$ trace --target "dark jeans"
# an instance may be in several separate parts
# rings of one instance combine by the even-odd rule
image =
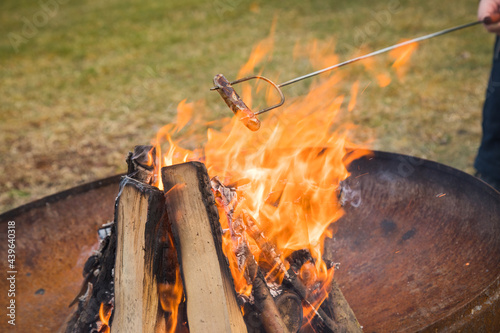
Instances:
[[[482,123],[483,133],[481,144],[474,165],[477,171],[482,175],[500,183],[500,40],[497,35],[494,51],[493,63],[483,108],[483,119]]]

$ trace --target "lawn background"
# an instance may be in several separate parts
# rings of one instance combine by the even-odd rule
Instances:
[[[411,0],[367,1],[300,1],[218,0],[214,1],[62,0],[3,0],[0,4],[0,212],[44,196],[84,183],[126,171],[125,156],[136,144],[148,144],[159,128],[175,119],[177,103],[186,98],[190,102],[203,100],[209,119],[215,120],[228,116],[229,111],[218,95],[209,91],[214,74],[223,73],[229,78],[235,78],[255,44],[268,36],[272,20],[276,18],[273,57],[263,68],[265,75],[280,82],[306,73],[314,69],[306,58],[293,59],[295,45],[308,46],[314,38],[321,45],[331,45],[331,54],[336,53],[340,62],[364,50],[374,50],[400,41],[475,20],[477,3],[468,0],[450,1]],[[421,43],[418,50],[412,57],[404,80],[398,80],[391,66],[391,58],[383,55],[376,58],[377,70],[391,76],[392,83],[384,88],[377,87],[375,75],[358,64],[341,69],[344,78],[337,86],[338,93],[348,96],[353,83],[358,79],[363,90],[355,109],[338,121],[355,123],[360,131],[354,136],[361,141],[371,140],[371,148],[413,155],[437,161],[470,173],[481,135],[481,108],[488,77],[494,37],[478,26]],[[299,96],[312,82],[304,82],[285,88],[287,97]],[[26,30],[26,22],[38,24],[35,32]],[[43,15],[44,8],[51,5],[52,13]]]

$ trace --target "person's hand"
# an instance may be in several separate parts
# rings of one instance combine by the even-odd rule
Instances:
[[[478,11],[478,20],[482,20],[486,17],[491,16],[494,14],[500,14],[500,0],[481,0],[479,4]],[[486,29],[490,32],[495,33],[500,35],[500,22],[496,22],[498,23],[485,24]]]

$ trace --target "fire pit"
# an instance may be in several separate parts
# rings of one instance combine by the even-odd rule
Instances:
[[[342,185],[341,197],[347,214],[335,223],[336,233],[326,246],[326,256],[342,264],[335,277],[365,331],[393,331],[406,332],[443,330],[496,331],[500,326],[500,194],[490,187],[473,177],[444,165],[397,154],[377,152],[354,161],[349,168],[351,175]],[[119,175],[103,180],[71,189],[4,213],[0,219],[3,230],[7,230],[7,221],[16,221],[16,326],[21,331],[55,332],[60,328],[70,313],[68,306],[80,288],[82,267],[85,261],[97,246],[97,229],[113,218],[114,200],[118,191]],[[9,290],[8,280],[1,281],[2,290]],[[3,320],[0,324],[2,331],[10,326]],[[7,245],[5,240],[0,246],[5,254]]]

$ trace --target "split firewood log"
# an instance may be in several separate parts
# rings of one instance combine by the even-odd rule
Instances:
[[[158,290],[158,276],[163,254],[163,245],[158,238],[161,226],[165,224],[164,219],[165,204],[163,192],[154,187],[127,177],[122,180],[116,206],[115,217],[117,240],[116,257],[114,273],[115,293],[115,299],[113,319],[111,323],[111,332],[155,332],[164,321],[163,311],[160,305]]]
[[[187,316],[190,332],[247,332],[246,327],[237,301],[233,282],[226,259],[222,250],[222,231],[220,227],[218,214],[211,188],[210,181],[205,166],[198,162],[190,162],[162,168],[162,179],[164,184],[168,218],[171,224],[173,237],[178,256],[186,298]]]

